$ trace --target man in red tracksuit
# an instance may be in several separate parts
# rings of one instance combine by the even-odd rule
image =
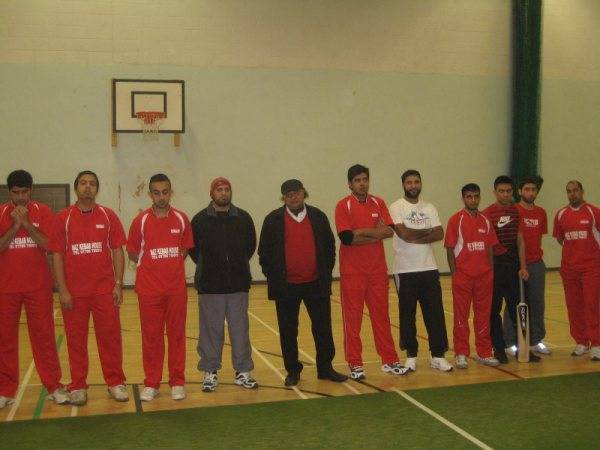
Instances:
[[[161,380],[165,350],[164,335],[165,327],[168,340],[168,356],[169,378],[172,399],[181,400],[185,398],[185,367],[186,345],[185,328],[187,311],[187,292],[184,263],[189,249],[194,247],[191,227],[188,217],[182,212],[171,207],[169,203],[172,191],[169,178],[164,173],[151,176],[149,183],[149,194],[154,205],[138,215],[131,224],[127,248],[130,259],[138,264],[135,287],[139,302],[142,336],[142,348],[145,377],[145,387],[139,397],[144,401],[151,401],[158,395]]]
[[[105,381],[109,388],[109,394],[117,401],[127,401],[128,397],[122,365],[122,345],[119,314],[119,307],[122,302],[122,283],[124,268],[124,256],[122,246],[127,242],[121,222],[112,210],[95,202],[99,187],[98,176],[89,170],[78,173],[74,185],[78,202],[58,213],[49,247],[53,255],[54,268],[64,319],[71,374],[70,403],[81,407],[87,402],[88,349],[89,317],[92,313],[100,360]]]
[[[0,291],[0,409],[13,402],[19,384],[19,321],[23,304],[26,311],[28,328],[33,356],[42,383],[56,403],[61,404],[68,402],[68,396],[61,383],[61,371],[55,341],[52,288],[53,282],[46,255],[48,238],[55,217],[47,205],[31,200],[33,181],[32,176],[24,170],[17,170],[10,173],[7,179],[9,202],[0,206]]]
[[[405,375],[409,370],[400,365],[391,333],[388,302],[389,281],[382,239],[392,237],[394,223],[383,200],[368,193],[369,185],[369,169],[361,165],[353,165],[348,171],[348,184],[352,193],[338,202],[335,212],[336,229],[341,242],[340,253],[341,296],[344,329],[344,345],[346,360],[350,367],[350,375],[352,379],[365,379],[362,358],[362,346],[360,334],[364,304],[366,303],[370,315],[376,349],[382,360],[382,371],[397,375]]]
[[[583,197],[584,191],[581,182],[573,180],[569,182],[566,187],[569,204],[557,212],[554,222],[553,235],[562,246],[562,255],[560,272],[563,282],[570,325],[571,335],[576,343],[572,356],[581,356],[591,350],[591,360],[600,362],[600,208],[585,202]]]
[[[469,341],[469,326],[468,321],[471,302],[473,302],[475,339],[478,361],[485,365],[496,366],[500,364],[498,360],[492,356],[492,346],[490,332],[490,314],[492,302],[493,282],[492,249],[498,242],[493,226],[487,218],[478,211],[480,199],[480,189],[478,185],[471,183],[464,186],[461,191],[465,208],[453,215],[448,222],[444,246],[446,247],[449,267],[452,274],[452,285],[454,320],[453,338],[457,369],[466,369],[468,365],[467,358],[470,354]]]

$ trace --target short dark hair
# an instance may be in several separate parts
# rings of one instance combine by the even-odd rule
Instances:
[[[33,179],[30,173],[24,170],[20,169],[12,172],[8,175],[7,180],[7,185],[9,190],[15,187],[27,188],[31,188],[33,184]]]
[[[76,178],[74,182],[74,189],[76,189],[79,181],[82,176],[86,175],[90,175],[94,177],[96,181],[98,191],[100,186],[100,185],[98,177],[93,171],[88,170],[84,170],[79,173]]]
[[[461,188],[461,193],[463,197],[464,197],[467,192],[480,193],[480,188],[477,184],[473,183],[468,183]]]
[[[512,187],[512,178],[505,175],[501,175],[498,177],[494,180],[494,189],[496,189],[497,188],[499,184],[510,184]]]
[[[511,178],[505,175],[501,175],[496,178],[494,182],[494,189],[496,189],[499,184],[510,184],[512,187],[513,183],[513,182]]]
[[[149,188],[150,190],[150,185],[154,182],[167,182],[169,183],[169,187],[171,187],[171,182],[168,176],[162,173],[158,173],[150,177],[149,182]]]
[[[577,180],[570,180],[567,184],[567,185],[571,183],[573,183],[577,184],[577,185],[580,190],[583,190],[583,187],[581,182]]]
[[[544,181],[542,177],[540,176],[535,175],[533,176],[525,176],[520,180],[519,185],[519,189],[521,189],[527,184],[533,184],[537,187],[538,191],[540,190],[542,186]]]
[[[350,182],[357,176],[363,173],[365,173],[369,178],[369,169],[365,166],[359,164],[355,164],[348,169],[347,178],[348,178],[348,182]]]
[[[418,176],[420,180],[421,179],[421,175],[417,170],[413,169],[409,169],[404,172],[401,177],[402,183],[404,183],[407,177],[408,178],[410,176]]]

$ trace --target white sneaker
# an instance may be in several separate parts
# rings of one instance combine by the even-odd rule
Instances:
[[[411,371],[416,371],[417,363],[417,358],[415,357],[407,357],[404,363],[404,367],[408,368]]]
[[[453,367],[444,357],[432,357],[430,361],[430,367],[439,370],[443,372],[447,372],[452,371]]]
[[[218,384],[217,372],[215,371],[213,372],[205,372],[202,388],[203,393],[204,392],[214,392]]]
[[[455,360],[456,367],[459,369],[467,369],[468,367],[468,361],[466,356],[464,355],[456,355]]]
[[[354,380],[364,380],[366,379],[366,375],[362,366],[351,366],[350,369],[350,378]]]
[[[251,377],[250,372],[235,372],[234,381],[235,384],[243,387],[249,389],[254,389],[258,388],[258,384],[256,380]]]
[[[68,392],[63,388],[65,387],[59,387],[46,397],[48,398],[46,399],[53,400],[56,404],[63,405],[69,403],[69,396]]]
[[[550,355],[552,352],[545,344],[544,342],[540,341],[539,343],[530,347],[531,351],[546,355]]]
[[[482,364],[486,366],[493,367],[499,366],[500,362],[497,358],[493,357],[483,357],[477,356],[477,361]]]
[[[389,373],[395,375],[405,375],[409,372],[409,368],[403,366],[398,362],[394,362],[392,363],[388,363],[384,364],[381,366],[381,370],[385,373]]]
[[[589,352],[589,347],[581,344],[577,344],[571,354],[571,356],[581,356]]]
[[[591,360],[594,361],[600,361],[600,346],[595,346],[591,347]]]
[[[77,389],[79,390],[74,390],[70,392],[69,397],[70,397],[69,402],[71,405],[78,406],[84,406],[87,402],[87,393],[86,389]]]
[[[516,345],[512,345],[512,346],[506,348],[505,351],[508,355],[515,357],[517,356],[518,348]]]
[[[185,391],[184,386],[172,386],[171,391],[171,396],[173,400],[181,400],[185,399],[186,395]]]
[[[0,409],[1,409],[13,403],[14,403],[14,398],[7,397],[3,396],[0,396]]]
[[[122,385],[118,385],[110,387],[108,389],[109,394],[115,401],[120,402],[126,402],[129,400],[129,396],[125,385],[121,384]]]
[[[144,387],[144,388],[140,395],[140,400],[143,401],[151,401],[156,398],[159,394],[159,390],[151,387]]]

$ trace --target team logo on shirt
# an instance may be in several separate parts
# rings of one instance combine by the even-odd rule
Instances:
[[[181,257],[179,247],[165,247],[161,248],[150,249],[150,253],[151,259],[159,259],[174,258]]]
[[[105,225],[103,224],[96,224],[96,228],[99,229],[104,229],[105,227]]]
[[[371,216],[374,217],[379,217],[379,214],[377,213],[372,213]]]
[[[585,225],[589,224],[589,220],[585,219],[584,219],[580,221],[580,224],[584,224]]]
[[[588,231],[585,230],[581,231],[573,231],[565,232],[565,240],[571,241],[572,240],[583,240],[587,239],[587,232]]]
[[[478,232],[482,234],[486,234],[487,232],[487,230],[480,228],[479,227]]]
[[[73,255],[79,255],[99,253],[103,252],[103,247],[102,242],[84,242],[86,243],[71,244],[71,248]]]
[[[471,242],[467,243],[467,247],[469,251],[473,252],[480,251],[484,251],[485,249],[485,243],[482,241],[474,241],[476,242]]]
[[[497,227],[500,228],[504,227],[505,226],[512,221],[510,216],[501,216],[498,221],[497,223]]]
[[[182,231],[179,229],[173,228],[175,229],[172,229],[170,230],[172,234],[178,234]]]
[[[535,228],[539,226],[539,220],[537,219],[524,218],[524,223],[526,227],[531,228]]]
[[[35,222],[32,222],[32,225],[38,228],[39,228],[39,223]]]
[[[416,227],[422,226],[430,224],[430,219],[424,212],[411,210],[409,216],[405,217],[405,221]]]
[[[33,248],[37,248],[37,244],[35,242],[31,237],[27,236],[28,237],[16,237],[11,240],[8,248],[13,250],[16,249]]]

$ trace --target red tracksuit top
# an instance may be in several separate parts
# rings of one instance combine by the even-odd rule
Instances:
[[[580,207],[575,209],[569,205],[558,211],[555,217],[553,234],[554,238],[563,238],[561,268],[566,270],[573,269],[578,270],[600,266],[600,209],[593,205],[584,202]]]
[[[77,205],[72,205],[59,212],[56,218],[51,239],[48,246],[48,251],[61,253],[64,258],[64,268],[67,287],[73,297],[80,297],[112,293],[115,283],[112,255],[112,250],[120,248],[126,243],[126,237],[121,222],[113,210],[97,203],[89,212],[82,212]]]
[[[353,195],[349,195],[338,202],[335,211],[336,230],[338,234],[343,231],[350,231],[361,228],[375,228],[381,223],[390,226],[394,224],[384,200],[369,194],[365,202],[361,202]],[[381,240],[371,244],[353,246],[340,244],[340,275],[361,274],[387,273],[387,267],[383,243]]]
[[[0,293],[29,292],[44,289],[52,289],[53,281],[48,263],[46,250],[38,246],[22,225],[5,250],[0,253]],[[51,234],[54,220],[54,215],[49,207],[45,204],[33,201],[29,201],[27,205],[29,222],[49,239]],[[13,225],[13,221],[10,215],[16,206],[10,202],[0,206],[0,236],[5,235]]]
[[[142,295],[161,295],[185,291],[186,285],[184,260],[181,256],[181,250],[194,248],[192,229],[188,217],[183,212],[171,207],[166,217],[160,218],[156,216],[153,209],[149,208],[142,212],[135,218],[130,227],[127,251],[139,255],[135,286],[135,291]]]

